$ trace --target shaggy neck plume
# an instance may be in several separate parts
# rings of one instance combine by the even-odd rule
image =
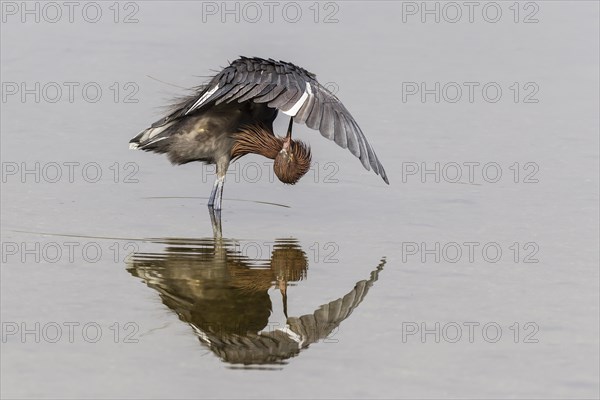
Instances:
[[[249,153],[258,154],[274,160],[273,168],[276,175],[281,182],[288,184],[294,184],[303,176],[307,173],[310,168],[311,162],[311,152],[309,147],[305,144],[299,141],[292,140],[291,137],[282,138],[275,136],[273,132],[262,125],[243,127],[240,132],[234,135],[234,142],[231,155],[234,160]]]
[[[235,141],[231,153],[232,159],[236,159],[250,153],[258,154],[270,159],[275,159],[280,151],[283,147],[284,139],[275,136],[273,132],[269,130],[263,125],[253,125],[242,128],[241,131],[234,136]]]

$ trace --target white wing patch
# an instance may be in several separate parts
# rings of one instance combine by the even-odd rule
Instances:
[[[208,335],[194,324],[190,324],[190,325],[198,336],[200,337],[200,339],[204,341],[204,342],[212,345],[212,341],[209,339]]]
[[[308,99],[309,96],[312,96],[312,92],[310,84],[306,81],[306,88],[302,96],[301,97],[289,110],[285,111],[282,110],[283,113],[292,117],[296,115],[300,109]]]
[[[186,115],[193,111],[199,107],[213,94],[219,89],[219,85],[217,84],[214,88],[207,92],[197,100],[194,104],[185,114]]]
[[[302,347],[305,342],[305,338],[291,330],[289,324],[286,324],[285,327],[276,329],[288,335],[289,338],[298,344],[299,347]]]
[[[171,122],[159,127],[147,129],[142,137],[141,137],[139,142],[143,145],[144,145],[147,140],[149,140],[158,135],[175,123],[175,121],[171,121]]]
[[[174,121],[166,124],[162,126],[155,128],[150,128],[146,129],[141,137],[137,143],[129,143],[129,149],[134,149],[143,148],[148,145],[159,141],[168,138],[165,137],[160,138],[153,140],[150,140],[155,137],[164,131],[176,122]]]

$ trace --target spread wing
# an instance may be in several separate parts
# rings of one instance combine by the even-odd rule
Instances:
[[[186,101],[169,119],[183,117],[203,108],[222,103],[253,101],[257,103],[266,103],[269,107],[277,109],[288,115],[293,116],[295,122],[305,124],[310,128],[317,130],[326,138],[333,141],[343,148],[348,148],[351,153],[360,159],[367,171],[371,169],[382,177],[385,182],[389,183],[385,170],[354,118],[336,96],[317,82],[315,75],[290,63],[268,59],[242,57],[232,63],[218,74],[194,97]]]

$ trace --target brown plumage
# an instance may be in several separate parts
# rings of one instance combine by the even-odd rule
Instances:
[[[234,142],[231,155],[233,160],[250,153],[259,154],[275,161],[273,167],[276,175],[281,182],[293,185],[303,176],[307,173],[311,165],[311,154],[310,147],[302,142],[291,139],[290,135],[284,138],[275,136],[273,132],[263,124],[256,124],[242,127],[241,132],[234,135]]]

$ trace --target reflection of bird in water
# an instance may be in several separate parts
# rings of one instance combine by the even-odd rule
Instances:
[[[308,265],[307,256],[294,239],[275,240],[269,260],[253,260],[240,253],[239,249],[233,241],[219,238],[214,239],[167,239],[155,241],[168,245],[163,253],[135,253],[130,259],[127,268],[131,274],[142,279],[150,287],[158,291],[164,304],[177,313],[180,319],[190,324],[202,342],[224,361],[233,364],[280,364],[285,360],[296,355],[311,344],[328,337],[351,313],[362,301],[383,267],[384,261],[372,272],[369,279],[360,281],[344,296],[321,306],[313,313],[297,317],[286,316],[286,326],[267,329],[272,308],[268,290],[274,286],[281,290],[284,310],[288,309],[285,289],[290,282],[297,282],[306,278]]]
[[[226,173],[231,161],[251,153],[260,155],[274,160],[274,171],[279,180],[288,184],[294,184],[310,169],[311,151],[306,144],[292,139],[292,122],[303,123],[310,128],[317,130],[324,136],[358,157],[367,171],[371,169],[389,183],[383,167],[355,120],[338,98],[318,82],[315,75],[290,63],[280,61],[243,57],[234,61],[194,94],[174,105],[169,115],[157,121],[130,141],[130,148],[167,154],[172,164],[183,164],[195,161],[216,164],[217,176],[208,205],[221,210],[222,194]],[[276,136],[273,131],[273,123],[279,111],[291,116],[286,138]]]

